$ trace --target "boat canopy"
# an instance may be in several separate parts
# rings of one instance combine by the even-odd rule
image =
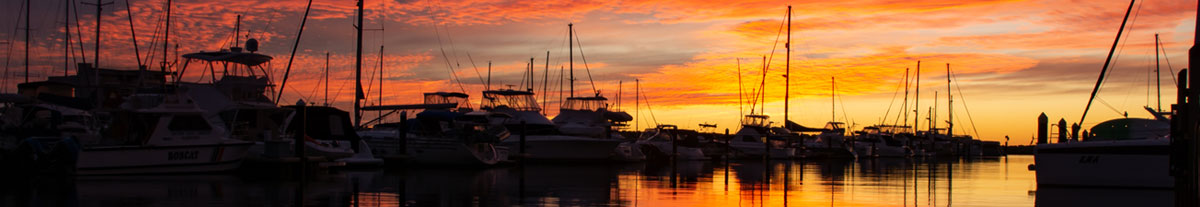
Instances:
[[[466,103],[469,96],[467,94],[455,92],[434,92],[430,93],[424,93],[424,104],[453,104],[457,105],[461,103]]]
[[[226,62],[235,63],[248,66],[256,66],[271,61],[273,57],[256,53],[248,53],[228,51],[224,51],[210,52],[204,52],[192,53],[183,55],[184,58],[216,62]]]
[[[598,111],[603,108],[607,108],[607,103],[606,103],[608,99],[600,96],[596,96],[594,97],[571,97],[567,98],[563,104],[562,109],[567,110]]]
[[[768,119],[769,117],[768,115],[750,114],[749,115],[745,115],[742,121],[742,125],[744,126],[763,127],[768,127],[770,123],[769,123]]]
[[[839,122],[828,122],[823,129],[832,131],[835,130],[844,130],[845,128],[845,123]]]
[[[494,109],[504,107],[511,108],[520,111],[540,111],[540,108],[537,104],[532,92],[509,90],[501,90],[497,91],[483,91],[483,103],[481,104],[481,108],[486,109]]]

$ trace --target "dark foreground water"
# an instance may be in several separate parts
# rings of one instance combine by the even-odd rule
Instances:
[[[533,164],[485,169],[456,169],[420,168],[377,170],[343,171],[313,177],[312,181],[303,184],[274,176],[232,174],[80,177],[72,178],[5,179],[0,185],[0,206],[322,206],[676,206],[1035,206],[1170,206],[1173,192],[1168,190],[1092,189],[1078,188],[1038,188],[1034,172],[1026,170],[1033,161],[1032,156],[1010,156],[1006,158],[946,160],[879,159],[851,161],[736,161],[727,165],[721,162],[699,162],[619,164]]]

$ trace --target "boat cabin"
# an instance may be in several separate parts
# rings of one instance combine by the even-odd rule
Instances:
[[[491,91],[484,91],[481,108],[487,110],[492,110],[505,108],[509,108],[518,111],[529,111],[540,112],[541,110],[532,92],[509,90],[493,90]]]
[[[569,110],[592,111],[599,111],[608,107],[607,98],[600,96],[596,96],[592,97],[572,97],[566,98],[566,100],[563,104],[561,110]]]
[[[768,115],[750,114],[744,116],[742,120],[742,125],[748,127],[754,127],[765,128],[769,127],[770,123]]]

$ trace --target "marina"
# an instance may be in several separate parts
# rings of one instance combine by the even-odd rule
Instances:
[[[717,15],[700,12],[671,17],[664,11],[587,11],[568,18],[545,16],[523,17],[453,16],[477,3],[506,12],[520,10],[487,2],[297,1],[255,3],[238,11],[208,2],[157,0],[88,3],[68,0],[55,5],[16,0],[2,4],[19,4],[14,33],[6,33],[5,71],[0,81],[0,166],[0,206],[814,206],[1200,206],[1200,76],[1191,60],[1200,57],[1200,1],[1131,1],[1127,4],[1097,3],[1063,17],[1065,5],[1043,15],[1071,19],[1050,21],[1072,33],[1088,32],[1087,42],[1050,48],[979,45],[1008,37],[961,43],[1002,29],[1014,36],[1038,30],[1008,13],[1029,6],[1022,2],[996,3],[999,9],[964,1],[963,6],[873,3],[911,13],[984,12],[1000,23],[978,22],[947,27],[924,25],[937,38],[886,43],[837,37],[853,27],[828,27],[811,13],[835,5],[783,2],[747,6],[755,9]],[[9,72],[18,36],[23,38],[24,73]],[[677,36],[618,38],[622,31],[669,33],[673,29],[687,30]],[[1118,20],[1117,7],[1126,8],[1106,57],[1098,54]],[[78,7],[96,7],[93,16],[81,16]],[[34,36],[32,18],[48,28]],[[904,36],[905,28],[888,28],[885,33]],[[1169,53],[1188,62],[1172,67]],[[860,12],[866,4],[839,9]],[[127,25],[128,32],[105,30]],[[1080,102],[1092,84],[1086,105]],[[652,1],[653,6],[681,6]],[[699,46],[675,42],[706,42]],[[125,19],[104,21],[106,15]]]

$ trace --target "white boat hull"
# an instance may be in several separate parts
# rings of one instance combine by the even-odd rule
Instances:
[[[225,171],[236,169],[247,154],[249,148],[253,143],[245,142],[208,145],[176,146],[140,146],[94,147],[84,148],[80,154],[76,166],[78,175],[144,174],[167,173],[187,173]]]
[[[1155,188],[1170,188],[1174,186],[1174,178],[1169,175],[1169,139],[1159,140],[1141,140],[1069,143],[1061,144],[1044,144],[1038,145],[1035,155],[1035,167],[1038,185],[1067,186],[1124,187]]]

